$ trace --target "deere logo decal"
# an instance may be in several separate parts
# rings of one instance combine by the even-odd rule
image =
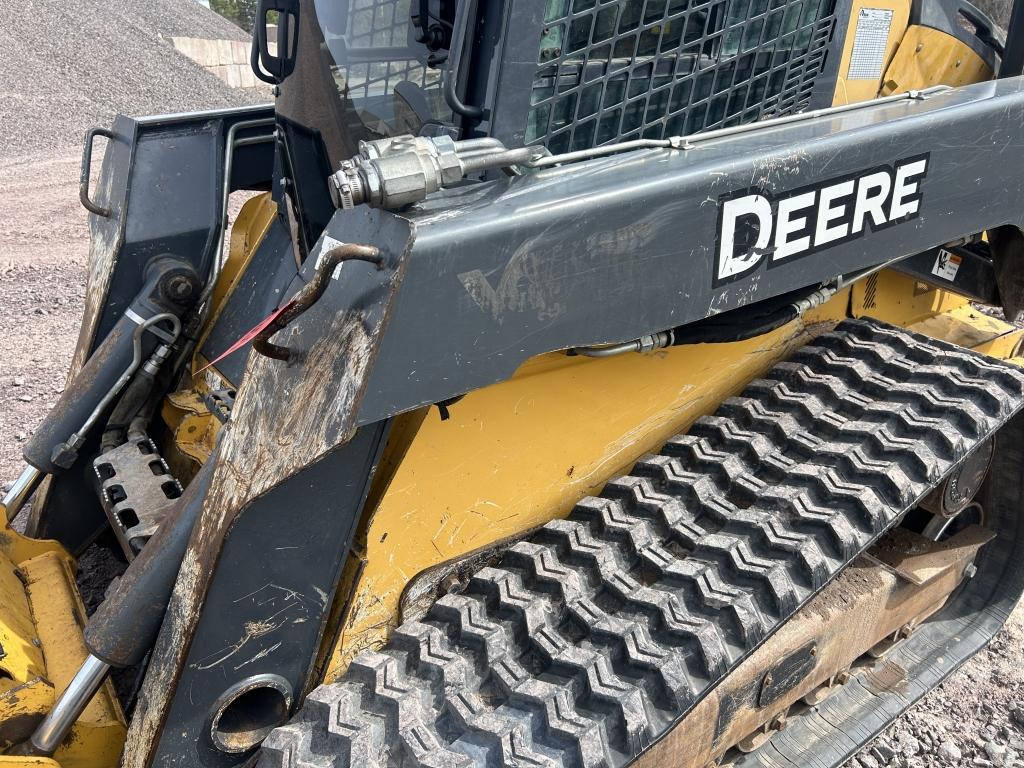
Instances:
[[[719,213],[713,285],[717,287],[748,275],[766,261],[769,269],[834,245],[861,237],[869,227],[874,231],[916,218],[919,213],[921,197],[920,185],[926,174],[929,155],[923,154],[896,163],[892,166],[882,166],[777,195],[750,189],[725,195],[719,199]]]

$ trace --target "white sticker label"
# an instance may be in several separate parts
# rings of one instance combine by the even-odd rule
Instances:
[[[863,8],[859,10],[853,48],[847,75],[850,80],[862,79],[877,80],[881,78],[894,11],[887,9]]]
[[[932,270],[932,274],[951,282],[955,280],[962,258],[944,249],[940,249]]]
[[[322,262],[325,256],[329,251],[338,246],[343,245],[342,241],[338,241],[328,235],[324,235],[321,244],[316,260],[315,269],[319,270]],[[336,267],[331,278],[337,280],[345,263],[339,263]]]

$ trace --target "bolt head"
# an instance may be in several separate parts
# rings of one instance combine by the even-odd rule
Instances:
[[[460,593],[465,587],[465,583],[458,573],[453,572],[442,578],[439,584],[440,591],[445,594],[454,593]]]
[[[195,286],[185,275],[177,275],[172,277],[168,282],[167,288],[169,297],[173,300],[178,301],[182,301],[188,299],[193,294]]]

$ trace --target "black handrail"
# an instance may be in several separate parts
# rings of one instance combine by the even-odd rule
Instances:
[[[95,137],[100,136],[112,141],[115,137],[112,131],[102,128],[92,128],[86,133],[81,168],[79,197],[82,205],[89,211],[97,215],[108,218],[113,214],[109,207],[103,207],[93,202],[89,196],[90,192],[89,188],[92,160],[92,153]]]
[[[464,104],[458,94],[458,90],[463,52],[466,43],[467,31],[476,20],[478,0],[462,0],[457,9],[453,27],[450,51],[444,76],[443,94],[446,102],[455,113],[471,119],[481,119],[485,113],[481,107]]]

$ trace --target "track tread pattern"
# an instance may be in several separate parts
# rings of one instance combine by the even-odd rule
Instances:
[[[583,499],[567,519],[553,521],[509,550],[496,565],[478,570],[462,593],[442,596],[422,620],[403,623],[384,649],[358,656],[342,681],[315,690],[292,722],[274,731],[264,742],[258,765],[268,768],[411,768],[415,766],[545,766],[603,768],[625,765],[664,734],[729,672],[939,481],[954,464],[1006,421],[1024,403],[1024,373],[1002,362],[873,321],[849,319],[797,352],[652,455],[641,458],[629,475],[610,480],[601,496]]]

